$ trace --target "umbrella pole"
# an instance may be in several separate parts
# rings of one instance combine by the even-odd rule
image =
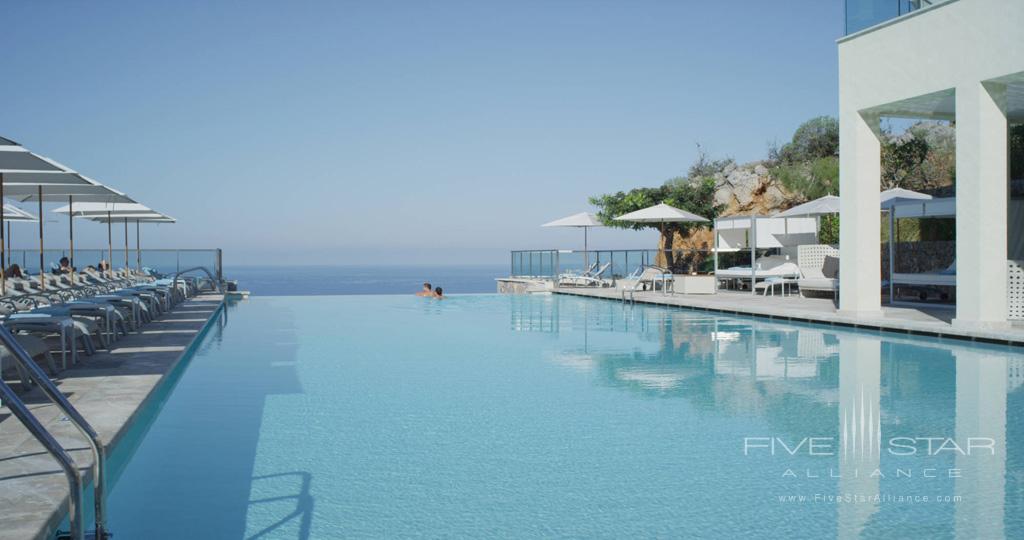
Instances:
[[[107,267],[106,272],[108,277],[112,277],[112,232],[111,217],[111,213],[108,209],[107,221],[108,225],[108,252]]]
[[[140,220],[136,219],[136,239],[137,271],[141,273],[141,260],[140,237]]]
[[[39,252],[40,274],[40,286],[42,291],[45,291],[46,287],[45,271],[44,266],[44,254],[43,225],[44,218],[42,205],[43,203],[42,186],[38,185],[38,200],[39,222]]]
[[[4,251],[4,225],[3,193],[4,177],[3,173],[0,173],[0,264],[2,264],[5,259],[10,254]],[[4,267],[0,273],[0,293],[6,296],[6,270],[8,265],[4,265]]]
[[[128,218],[124,218],[124,249],[125,269],[125,273],[127,276],[129,269],[129,250],[128,243],[129,245],[128,231]]]
[[[74,285],[75,281],[74,245],[73,222],[74,217],[73,206],[73,198],[70,194],[68,198],[69,208],[69,244],[70,266],[71,270],[70,274],[71,284]]]
[[[583,227],[584,231],[584,249],[585,263],[584,267],[589,269],[589,261],[588,238],[588,227]]]
[[[4,265],[5,268],[10,266],[12,254],[11,251],[11,241],[12,243],[11,234],[11,224],[8,220],[6,224],[7,231],[6,262]]]

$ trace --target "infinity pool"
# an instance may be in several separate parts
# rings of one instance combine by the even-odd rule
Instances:
[[[161,409],[145,416],[115,451],[110,511],[112,529],[118,538],[309,538],[404,537],[979,538],[1024,537],[1024,354],[1013,348],[804,325],[574,297],[478,295],[437,301],[401,296],[258,297],[232,306],[170,386]]]

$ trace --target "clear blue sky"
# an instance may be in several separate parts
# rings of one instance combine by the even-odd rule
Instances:
[[[179,218],[179,225],[150,227],[142,239],[151,247],[224,247],[226,263],[505,262],[510,248],[577,246],[579,232],[537,228],[545,221],[588,209],[587,196],[661,182],[686,171],[700,142],[713,156],[748,161],[763,158],[771,141],[785,141],[805,118],[837,112],[836,39],[842,31],[842,0],[595,2],[517,0],[506,2],[16,2],[5,4],[0,102],[0,133]],[[597,229],[591,247],[654,247],[654,235]],[[80,245],[105,245],[102,226],[82,224]],[[66,221],[47,222],[50,245],[66,243]],[[31,247],[32,232],[24,225],[19,239]]]

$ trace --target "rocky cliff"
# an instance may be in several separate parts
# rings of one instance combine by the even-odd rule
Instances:
[[[778,181],[773,178],[764,162],[759,161],[741,165],[733,164],[726,165],[723,170],[714,175],[716,183],[715,203],[725,207],[721,215],[723,217],[734,215],[770,215],[804,201],[800,197],[788,192]],[[687,236],[676,234],[673,240],[673,249],[695,249],[708,250],[714,245],[711,230],[699,229]]]

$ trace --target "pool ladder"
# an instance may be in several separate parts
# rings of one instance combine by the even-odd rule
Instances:
[[[91,448],[93,460],[93,486],[95,509],[95,528],[91,531],[85,531],[82,503],[83,481],[80,471],[72,458],[54,437],[38,420],[8,385],[0,377],[0,400],[58,463],[67,480],[69,487],[69,510],[70,531],[57,533],[57,540],[105,540],[113,536],[105,528],[105,484],[106,462],[105,449],[96,432],[56,387],[50,379],[16,340],[10,330],[0,324],[0,342],[11,352],[18,370],[28,375],[25,384],[35,381],[49,399],[86,438]]]

